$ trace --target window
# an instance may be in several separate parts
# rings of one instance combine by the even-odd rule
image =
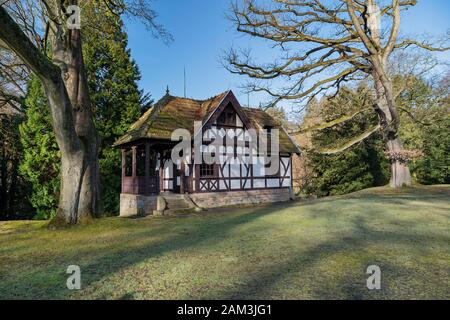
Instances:
[[[227,112],[226,117],[226,123],[230,125],[235,125],[236,121],[235,120],[235,113],[233,112]]]
[[[215,175],[215,166],[212,164],[201,164],[200,167],[200,177],[214,177]]]
[[[137,147],[136,154],[136,162],[137,166],[136,171],[137,176],[141,176],[139,177],[145,176],[145,146],[143,145],[141,145]]]
[[[235,114],[231,112],[224,112],[219,116],[218,123],[219,124],[233,126],[235,125]]]
[[[132,176],[132,151],[131,149],[127,149],[126,151],[125,149],[125,176],[129,177]]]
[[[217,123],[220,125],[235,126],[236,124],[236,115],[234,110],[231,106],[227,106],[229,107],[225,108],[218,118]]]
[[[149,176],[152,177],[156,176],[156,170],[157,158],[157,154],[155,150],[151,149],[150,148],[149,159]]]
[[[271,156],[272,137],[272,131],[273,127],[269,126],[265,126],[264,129],[266,130],[267,138],[267,147],[266,145],[267,156]]]

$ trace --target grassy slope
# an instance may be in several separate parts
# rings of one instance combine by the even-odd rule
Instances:
[[[137,299],[210,298],[340,299],[381,298],[450,298],[450,186],[413,189],[399,193],[380,188],[368,190],[345,197],[326,199],[305,203],[292,203],[263,208],[228,209],[182,218],[167,217],[136,219],[106,218],[87,226],[57,231],[47,231],[45,222],[0,222],[0,298],[133,298]],[[76,292],[65,289],[66,269],[69,264],[81,265],[83,290]],[[366,266],[378,264],[382,270],[382,291],[368,291],[366,287]]]

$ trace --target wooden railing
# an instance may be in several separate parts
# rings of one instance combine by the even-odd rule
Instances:
[[[147,195],[155,195],[159,193],[160,182],[159,181],[159,177],[130,177],[124,176],[126,177],[122,177],[122,193],[132,194]]]

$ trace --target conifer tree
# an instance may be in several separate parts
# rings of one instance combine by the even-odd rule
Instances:
[[[357,135],[378,120],[374,115],[370,116],[370,110],[371,102],[368,98],[368,87],[362,84],[356,89],[342,88],[338,95],[332,99],[325,98],[310,105],[303,125],[303,129],[316,128],[311,136],[311,145],[308,153],[308,163],[314,173],[314,177],[306,187],[305,193],[323,196],[344,194],[371,187],[385,185],[388,181],[389,172],[388,163],[384,155],[383,141],[380,134],[375,134],[348,149],[336,154],[324,154],[320,151],[323,146],[332,146]],[[352,120],[331,125],[344,108],[351,110]],[[322,128],[324,122],[331,126]]]
[[[127,44],[128,39],[127,35],[123,30],[123,23],[120,18],[111,16],[110,28],[114,28],[114,32],[109,32],[107,37],[97,33],[86,34],[86,42],[92,44],[84,47],[84,54],[87,63],[89,90],[94,111],[94,121],[101,140],[99,157],[100,165],[101,196],[104,212],[111,214],[118,211],[120,190],[121,168],[121,161],[117,150],[111,148],[114,141],[128,130],[131,124],[137,120],[141,113],[141,106],[148,104],[149,100],[138,87],[137,82],[140,78],[140,73],[136,64],[132,59]]]
[[[20,166],[20,172],[28,181],[31,185],[31,189],[30,202],[38,214],[34,218],[47,219],[53,218],[56,214],[58,202],[60,183],[59,177],[60,163],[60,155],[53,130],[51,124],[51,118],[44,91],[39,79],[33,76],[28,85],[28,92],[24,104],[24,108],[26,119],[20,126],[20,141],[22,144],[24,153],[22,162]]]

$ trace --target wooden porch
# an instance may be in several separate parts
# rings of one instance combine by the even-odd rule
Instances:
[[[186,189],[185,187],[186,183],[184,178],[184,174],[180,174],[185,170],[178,170],[175,164],[170,170],[165,170],[171,157],[171,151],[174,144],[170,142],[139,141],[127,146],[122,146],[121,150],[122,156],[121,193],[125,194],[144,195],[157,195],[162,192],[169,191],[176,193],[184,193]],[[165,175],[165,171],[171,172],[170,176]],[[177,184],[177,179],[181,182]]]

